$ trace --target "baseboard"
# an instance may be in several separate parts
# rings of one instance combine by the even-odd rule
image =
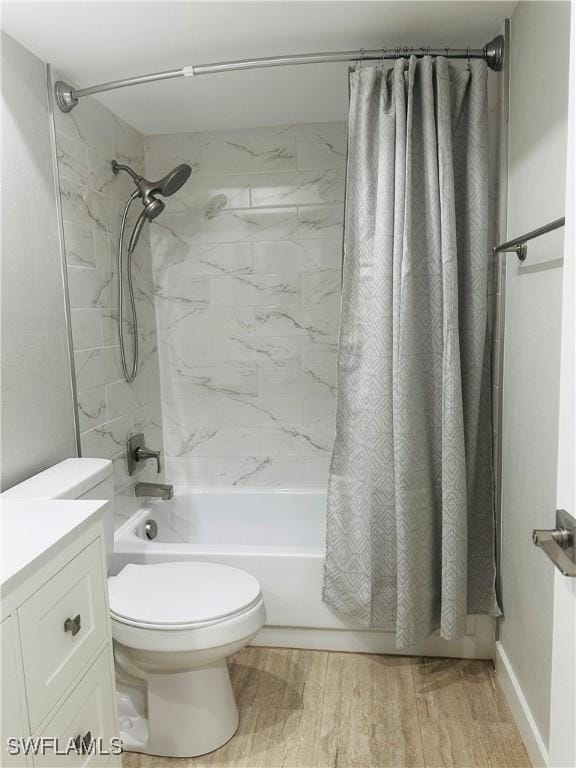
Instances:
[[[294,648],[362,653],[483,659],[494,659],[494,647],[493,620],[488,617],[471,617],[469,621],[469,633],[459,640],[448,641],[435,634],[424,642],[406,649],[396,649],[394,632],[302,628],[265,626],[251,644],[259,646]]]
[[[509,659],[500,642],[497,641],[495,666],[498,680],[504,692],[532,764],[536,768],[547,768],[549,764],[548,750],[538,728]]]

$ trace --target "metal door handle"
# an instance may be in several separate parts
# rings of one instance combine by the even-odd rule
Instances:
[[[576,550],[575,543],[576,521],[566,510],[556,510],[556,529],[534,529],[532,536],[534,544],[544,552],[565,577],[576,577]]]
[[[80,631],[81,627],[81,616],[79,613],[76,617],[72,618],[67,618],[64,623],[64,631],[66,632],[70,631],[73,637]]]

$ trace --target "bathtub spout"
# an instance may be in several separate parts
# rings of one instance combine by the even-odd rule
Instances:
[[[136,497],[153,497],[160,498],[163,500],[170,500],[173,496],[173,487],[171,484],[159,483],[154,483],[140,482],[135,485],[134,492]]]

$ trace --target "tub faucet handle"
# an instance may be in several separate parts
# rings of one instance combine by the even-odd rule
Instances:
[[[160,451],[151,450],[145,447],[138,447],[135,451],[135,460],[138,462],[143,461],[149,459],[156,459],[157,465],[157,473],[159,474],[161,471],[161,466]]]
[[[127,449],[128,469],[129,475],[133,475],[138,463],[150,459],[155,459],[157,464],[157,473],[161,473],[161,466],[160,451],[153,450],[146,447],[143,432],[133,436],[128,440]]]

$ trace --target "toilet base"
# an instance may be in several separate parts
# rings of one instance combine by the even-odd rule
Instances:
[[[137,694],[133,686],[125,686],[119,683],[118,690],[120,733],[125,750],[160,756],[177,757],[194,757],[213,751],[228,741],[238,729],[239,716],[225,659],[189,671],[169,674],[156,674],[146,673],[141,685],[146,689],[146,710],[142,705],[142,697]]]

